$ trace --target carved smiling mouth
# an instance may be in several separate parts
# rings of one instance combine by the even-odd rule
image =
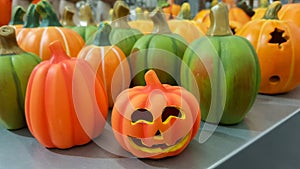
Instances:
[[[190,134],[187,134],[186,136],[179,139],[178,139],[174,145],[168,145],[164,143],[162,144],[154,144],[150,147],[143,144],[142,139],[129,136],[128,137],[129,142],[131,146],[144,152],[151,153],[161,153],[172,152],[177,150],[181,148],[188,142]]]

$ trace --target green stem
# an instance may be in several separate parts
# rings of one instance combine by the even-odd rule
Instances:
[[[165,16],[161,8],[157,7],[157,8],[153,10],[153,11],[150,15],[151,20],[152,20],[154,25],[152,33],[163,34],[168,34],[172,33],[169,27]]]
[[[32,28],[39,27],[40,23],[40,17],[39,13],[36,12],[36,4],[30,4],[27,10],[27,13],[25,15],[26,17],[23,28]]]
[[[281,2],[279,1],[274,1],[273,3],[269,5],[263,18],[263,19],[278,20],[279,20],[278,16],[278,12],[279,12],[282,6]]]
[[[3,26],[1,27],[0,28],[0,55],[5,55],[20,54],[25,52],[18,46],[18,44],[16,40],[15,29],[13,27],[9,26]]]
[[[60,23],[58,18],[53,7],[50,3],[50,2],[46,0],[43,0],[38,3],[37,2],[36,11],[40,14],[42,21],[41,19],[40,27],[44,27],[55,26],[62,27],[61,23]]]
[[[24,23],[24,22],[23,18],[26,12],[24,8],[23,7],[18,5],[19,6],[17,6],[13,8],[11,20],[10,19],[9,25],[23,25]]]
[[[100,24],[99,29],[96,34],[95,38],[93,42],[94,45],[99,46],[111,46],[111,44],[109,40],[109,36],[112,29],[110,25],[107,23],[101,23],[101,26]]]
[[[113,28],[123,28],[127,29],[131,28],[128,23],[128,18],[127,18],[130,13],[130,11],[129,6],[124,2],[125,1],[119,0],[115,2],[113,9],[113,14],[112,18],[113,20],[111,24]]]
[[[226,4],[222,2],[219,3],[210,9],[210,21],[211,25],[210,25],[209,29],[206,34],[208,36],[226,36],[233,35],[233,34],[230,27],[229,22],[228,12],[228,8]]]

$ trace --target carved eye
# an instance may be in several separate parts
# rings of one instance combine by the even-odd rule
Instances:
[[[134,111],[131,116],[131,119],[133,123],[137,122],[137,121],[141,120],[149,122],[152,122],[153,121],[153,117],[151,113],[152,112],[147,111],[149,110],[143,109],[139,109],[135,111]]]
[[[182,116],[182,114],[178,108],[174,107],[167,107],[163,110],[162,117],[162,122],[164,122],[170,117],[174,117],[181,118]]]

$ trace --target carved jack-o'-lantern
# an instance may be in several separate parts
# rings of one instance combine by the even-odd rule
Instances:
[[[161,84],[157,76],[153,70],[149,70],[145,75],[146,86],[138,86],[125,90],[117,97],[112,113],[112,126],[114,134],[117,140],[123,148],[139,158],[161,158],[176,155],[183,151],[196,134],[200,124],[200,110],[197,99],[189,92],[183,88],[178,86],[172,86],[165,84]]]

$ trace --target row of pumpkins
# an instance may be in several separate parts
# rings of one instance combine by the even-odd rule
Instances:
[[[112,108],[111,123],[115,137],[124,149],[141,158],[160,158],[176,155],[183,151],[199,130],[200,120],[224,124],[236,124],[242,121],[254,102],[258,92],[269,94],[287,92],[298,86],[299,62],[297,56],[300,51],[294,46],[300,37],[300,29],[293,22],[278,20],[277,14],[281,7],[281,2],[274,2],[268,8],[264,18],[247,23],[241,30],[245,38],[233,35],[229,24],[227,4],[219,3],[211,8],[210,20],[211,24],[205,35],[189,42],[182,36],[172,33],[170,27],[159,7],[150,13],[153,26],[152,33],[132,29],[128,21],[129,7],[122,1],[116,1],[113,11],[114,21],[101,23],[95,33],[91,33],[87,39],[72,29],[63,28],[48,0],[42,0],[36,4],[31,4],[25,14],[27,20],[21,25],[0,27],[1,54],[0,61],[1,66],[0,95],[1,102],[0,111],[0,123],[9,130],[18,129],[27,126],[34,137],[46,148],[67,148],[88,143],[92,139],[100,135],[107,120],[109,108]],[[13,17],[24,14],[21,8],[15,8]],[[193,22],[186,20],[178,20],[178,22]],[[187,24],[177,23],[179,27]],[[81,31],[88,31],[82,27]],[[186,10],[189,6],[181,8]],[[181,31],[188,33],[187,29]]]

